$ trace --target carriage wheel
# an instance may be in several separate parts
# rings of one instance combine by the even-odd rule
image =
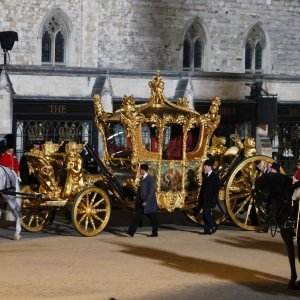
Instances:
[[[258,230],[262,226],[266,219],[266,211],[256,200],[252,192],[254,188],[254,183],[257,178],[264,174],[268,163],[274,162],[273,158],[258,155],[244,159],[232,172],[227,182],[225,200],[226,198],[226,208],[229,215],[233,222],[240,227],[247,230]]]
[[[50,208],[45,205],[39,200],[31,198],[30,199],[25,197],[22,201],[21,209],[22,213],[21,222],[21,226],[26,230],[32,232],[38,232],[43,230],[45,226],[48,222],[50,215]],[[22,193],[35,194],[36,192],[29,186],[25,186],[21,191]]]
[[[223,200],[219,200],[217,205],[214,209],[213,207],[212,213],[217,225],[218,225],[225,221],[228,217],[225,206],[225,201]],[[193,222],[203,226],[204,225],[203,214],[203,208],[199,211],[196,206],[195,208],[188,209],[184,211],[185,214],[189,220]],[[224,191],[225,190],[221,189],[219,195],[219,199],[224,199],[224,196],[220,195],[225,193],[224,192]]]
[[[73,203],[72,212],[72,220],[75,227],[79,233],[85,236],[94,236],[98,234],[103,231],[108,222],[110,216],[111,208],[109,199],[106,193],[100,188],[92,187],[93,188],[88,188],[80,192],[76,197]]]

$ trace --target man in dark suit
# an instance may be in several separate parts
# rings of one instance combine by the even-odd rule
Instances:
[[[158,223],[157,216],[158,206],[156,197],[155,192],[155,181],[153,177],[148,173],[148,164],[141,164],[140,169],[140,173],[142,177],[140,183],[137,193],[136,200],[135,213],[131,223],[127,232],[129,236],[133,237],[141,220],[143,214],[145,214],[150,220],[152,227],[152,233],[148,237],[158,237]]]
[[[212,169],[213,161],[209,159],[205,161],[203,166],[204,172],[200,193],[198,199],[198,203],[199,209],[203,208],[204,230],[204,234],[212,234],[216,232],[217,228],[215,221],[212,215],[212,209],[217,205],[218,199],[218,195],[220,187],[220,180],[218,176]]]

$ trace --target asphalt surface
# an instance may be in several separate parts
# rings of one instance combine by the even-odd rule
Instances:
[[[129,211],[120,210],[113,212],[109,223],[105,231],[95,237],[89,238],[79,236],[71,224],[66,224],[63,216],[58,216],[53,226],[47,226],[42,233],[22,232],[22,238],[19,242],[11,239],[14,233],[13,223],[1,221],[0,238],[1,284],[0,299],[93,299],[98,300],[121,299],[179,299],[268,299],[299,299],[300,291],[289,291],[286,286],[289,279],[289,265],[284,245],[278,233],[273,239],[269,234],[243,231],[229,223],[219,226],[219,230],[212,236],[200,234],[203,228],[189,224],[181,212],[159,215],[160,227],[158,239],[146,237],[151,231],[146,219],[133,238],[124,235],[132,215]]]

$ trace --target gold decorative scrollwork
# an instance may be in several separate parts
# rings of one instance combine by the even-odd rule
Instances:
[[[189,104],[189,100],[188,102],[187,98],[183,97],[184,98],[178,98],[177,101],[177,105],[180,106],[188,108]]]

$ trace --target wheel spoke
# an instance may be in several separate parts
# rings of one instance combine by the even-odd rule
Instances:
[[[95,208],[101,204],[104,200],[104,198],[101,198],[100,200],[96,202],[93,206],[93,208]]]
[[[79,214],[85,213],[87,209],[88,208],[84,205],[82,204],[84,203],[80,203],[78,206],[77,210]]]
[[[248,192],[244,192],[242,193],[241,193],[234,195],[231,194],[230,197],[230,201],[232,201],[243,198],[249,195],[249,194]]]
[[[37,214],[35,217],[36,226],[39,226],[39,217]]]
[[[250,195],[249,197],[246,198],[241,204],[238,208],[237,211],[234,212],[235,215],[237,215],[251,199]]]
[[[87,194],[85,198],[86,202],[85,200],[86,204],[86,207],[89,207],[90,205],[89,196],[90,198],[91,193],[88,194],[88,196]]]
[[[88,218],[90,219],[90,223],[92,224],[93,230],[97,230],[96,229],[94,222],[94,219],[93,221],[92,217]]]
[[[97,195],[97,193],[94,193],[94,194],[90,203],[91,208],[92,207]]]
[[[86,210],[87,208],[87,206],[83,203],[85,202],[80,202],[79,206],[78,204],[78,209],[81,209]]]
[[[244,179],[245,181],[248,177],[249,179],[249,173],[247,169],[242,169],[241,172]]]
[[[92,216],[94,217],[94,218],[102,223],[105,221],[97,215],[96,214]]]
[[[85,222],[85,231],[87,231],[87,229],[89,221],[89,217],[86,217]]]
[[[31,215],[30,218],[28,225],[31,227],[32,221],[33,223],[34,215]]]
[[[99,212],[106,212],[108,210],[106,209],[95,209],[94,211],[98,213]]]
[[[250,201],[247,212],[246,219],[245,220],[245,224],[248,224],[248,220],[250,215],[250,212],[252,208],[252,201]]]
[[[264,163],[261,169],[261,174],[260,175],[265,173],[267,167],[268,166],[266,165],[270,163],[268,161],[264,161]]]
[[[83,222],[86,217],[86,216],[85,212],[84,214],[78,222],[80,224]]]
[[[250,173],[250,177],[251,181],[250,184],[252,185],[253,182],[257,176],[258,171],[257,170],[256,165],[253,161],[253,163],[252,167],[253,165],[252,173]]]

